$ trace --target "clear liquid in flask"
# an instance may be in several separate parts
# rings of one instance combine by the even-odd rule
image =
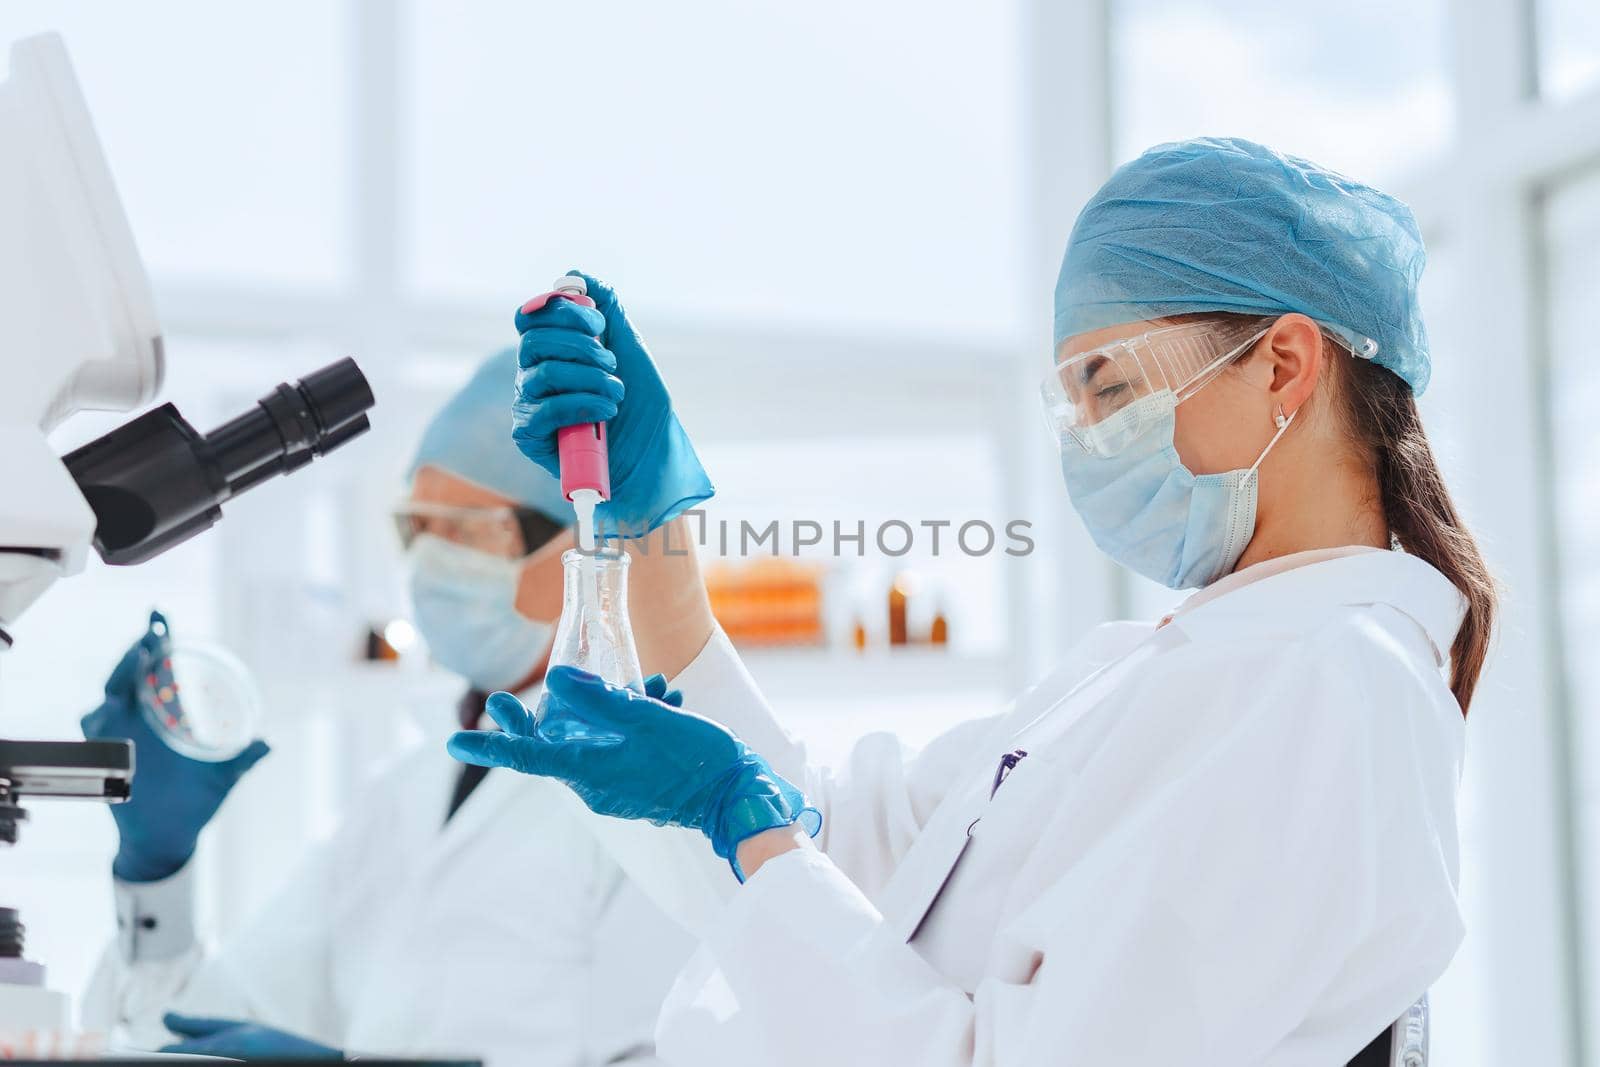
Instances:
[[[548,666],[570,666],[585,670],[612,684],[643,691],[643,678],[627,610],[629,557],[622,551],[604,550],[590,553],[572,549],[562,555],[563,577],[563,606]],[[547,697],[541,696],[535,715],[536,721],[543,721]]]

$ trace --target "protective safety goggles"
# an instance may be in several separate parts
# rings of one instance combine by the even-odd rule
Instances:
[[[1080,353],[1060,361],[1040,385],[1046,424],[1060,447],[1077,447],[1092,455],[1115,456],[1166,412],[1160,404],[1136,404],[1140,399],[1164,392],[1172,394],[1171,407],[1194,395],[1270,330],[1271,322],[1230,323],[1210,321],[1161,327]]]
[[[464,507],[411,502],[407,501],[396,506],[393,515],[401,545],[408,549],[420,534],[429,534],[500,558],[519,559],[537,550],[565,529],[562,524],[535,510],[518,506]]]

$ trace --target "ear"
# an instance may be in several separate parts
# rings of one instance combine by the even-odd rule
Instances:
[[[1270,371],[1270,381],[1265,381],[1272,413],[1281,409],[1287,415],[1295,414],[1309,398],[1320,376],[1327,353],[1327,346],[1320,327],[1309,317],[1298,313],[1281,316],[1273,325],[1257,347],[1256,358],[1264,361],[1263,370]]]

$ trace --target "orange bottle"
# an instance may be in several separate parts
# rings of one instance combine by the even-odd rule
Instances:
[[[890,586],[888,596],[888,643],[892,646],[905,646],[908,642],[907,612],[908,604],[908,592],[907,585],[902,576],[897,576]]]

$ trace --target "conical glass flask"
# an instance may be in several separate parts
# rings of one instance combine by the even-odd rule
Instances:
[[[571,549],[563,554],[563,606],[549,662],[549,666],[573,666],[597,675],[610,683],[643,691],[643,678],[627,610],[629,556],[621,552],[604,550],[590,554]],[[542,698],[535,718],[543,719],[544,702]]]

